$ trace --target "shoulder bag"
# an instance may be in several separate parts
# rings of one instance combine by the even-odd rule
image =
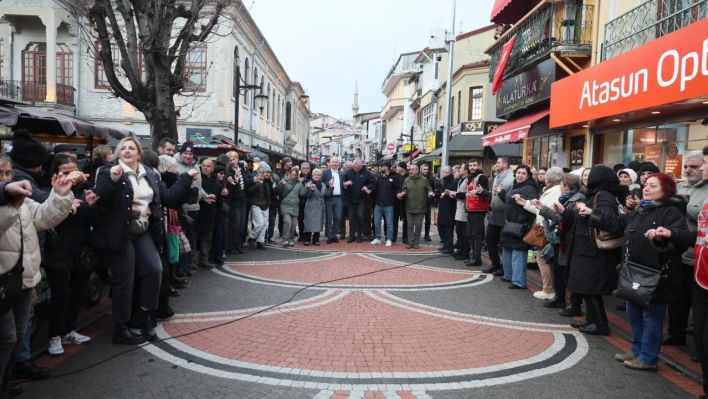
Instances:
[[[590,238],[594,241],[598,249],[607,250],[621,247],[623,242],[623,237],[618,237],[614,234],[609,233],[599,229],[600,228],[590,228],[589,231]],[[596,209],[597,198],[596,194],[593,203],[593,209]]]
[[[507,220],[504,224],[502,231],[502,235],[506,235],[510,237],[519,238],[524,238],[526,231],[526,225],[522,223],[511,222]]]
[[[20,227],[20,254],[19,259],[12,269],[0,275],[0,314],[3,314],[11,310],[20,296],[22,289],[24,266],[23,268],[24,245],[23,231],[21,218],[19,219]]]
[[[543,225],[538,224],[534,224],[525,236],[524,235],[523,241],[528,244],[534,247],[541,249],[545,247],[549,242],[545,234]]]
[[[667,279],[666,271],[668,267],[668,260],[659,270],[637,263],[630,261],[629,242],[628,237],[626,244],[625,256],[623,262],[617,266],[618,276],[617,288],[613,291],[612,295],[618,298],[623,299],[635,305],[645,308],[650,308],[652,300],[656,297],[657,291],[661,283]]]

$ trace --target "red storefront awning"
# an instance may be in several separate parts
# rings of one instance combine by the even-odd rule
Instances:
[[[483,147],[496,145],[497,144],[517,142],[526,138],[532,125],[550,114],[550,109],[545,109],[517,118],[512,118],[506,123],[502,125],[493,132],[484,136],[482,140]]]
[[[526,0],[495,0],[490,19],[493,23],[515,24],[529,12],[533,7],[533,2]]]

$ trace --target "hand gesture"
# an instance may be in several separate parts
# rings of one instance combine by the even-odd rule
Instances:
[[[254,177],[254,182],[260,184],[262,184],[262,180],[260,176],[259,177],[258,175]]]
[[[283,185],[285,184],[285,179],[280,179],[278,184]]]
[[[72,202],[71,214],[76,215],[77,212],[79,208],[83,203],[84,202],[78,199],[74,199]]]
[[[565,209],[563,205],[556,201],[556,202],[553,203],[553,208],[557,213],[561,214],[563,213]]]
[[[626,201],[626,207],[631,210],[635,208],[640,202],[640,200],[636,195],[634,196],[629,195],[631,196],[627,196]]]
[[[24,181],[11,182],[6,184],[4,188],[4,192],[8,198],[9,196],[11,205],[16,209],[20,208],[24,202],[24,199],[32,195],[32,189],[31,185],[29,181],[23,180]]]
[[[362,189],[362,191],[366,193],[366,194],[370,194],[371,192],[370,188],[369,190],[368,187],[364,186]]]
[[[334,184],[334,179],[332,179],[334,178],[330,179],[329,184],[329,185],[331,188]]]
[[[101,198],[95,194],[92,190],[84,190],[85,199],[87,204],[90,206],[92,206],[96,204],[96,202]]]
[[[228,190],[225,188],[223,188],[221,192],[222,197],[228,197]]]
[[[434,195],[434,192],[430,191],[429,193],[428,191],[428,197],[434,197],[435,193]]]
[[[513,197],[518,205],[523,206],[526,204],[526,200],[522,198],[521,198],[518,194]]]
[[[304,183],[305,181],[305,177],[300,177],[299,180],[300,182]]]
[[[236,184],[233,177],[231,176],[229,176],[227,180],[229,184],[235,185]]]
[[[119,180],[122,175],[123,171],[121,165],[114,165],[110,170],[111,179],[115,182]]]
[[[650,230],[644,235],[648,238],[658,240],[671,238],[672,236],[672,232],[664,227],[659,227],[655,230]],[[653,231],[654,233],[652,237],[651,238],[648,234],[648,233]]]
[[[481,194],[483,190],[483,187],[482,186],[478,186],[474,189],[474,193],[477,194]]]
[[[81,182],[86,180],[86,179],[90,176],[79,171],[73,171],[65,178],[72,182],[72,186],[76,185]]]
[[[494,192],[498,193],[502,191],[503,187],[504,186],[500,184],[495,187],[494,188]]]
[[[448,196],[452,197],[451,193],[449,189],[445,189],[447,190],[444,190],[443,194],[441,194],[441,198],[443,196]]]
[[[68,179],[68,178],[61,174],[55,174],[52,179],[52,186],[54,189],[55,193],[62,197],[67,195],[70,191],[72,186],[72,181]]]
[[[407,192],[404,191],[400,192],[398,195],[397,193],[397,198],[401,199],[407,194],[405,193]]]
[[[576,206],[576,208],[581,216],[586,217],[590,215],[592,213],[592,209],[588,208],[584,203],[577,203]]]
[[[316,186],[314,185],[316,184],[310,184],[306,187],[308,188],[312,191],[314,191]]]
[[[204,201],[209,204],[213,204],[216,200],[216,196],[214,194],[210,194],[205,197]]]
[[[199,172],[193,169],[190,169],[187,173],[190,175],[193,181],[196,181],[198,177],[199,173]]]
[[[354,184],[351,181],[347,181],[343,183],[344,188],[345,187],[348,187]]]
[[[531,200],[531,204],[539,210],[541,210],[543,207],[543,205],[540,200],[536,199],[532,199],[534,200]]]

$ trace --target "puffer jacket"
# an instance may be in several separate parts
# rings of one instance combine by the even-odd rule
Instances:
[[[514,199],[514,195],[519,194],[521,198],[527,200],[536,199],[540,196],[538,187],[533,179],[530,178],[520,183],[514,183],[510,191],[502,190],[499,194],[499,198],[505,199],[505,221],[510,222],[524,224],[526,227],[524,234],[527,232],[535,220],[535,215],[516,203]],[[516,237],[502,232],[500,243],[501,247],[505,249],[525,251],[530,249],[531,247],[523,241],[523,237]]]
[[[541,194],[539,199],[542,204],[547,207],[552,208],[554,202],[558,201],[561,195],[561,185],[559,184],[547,189]],[[535,224],[541,225],[544,218],[541,214],[538,208],[532,205],[530,200],[527,200],[523,208],[528,211],[537,215],[536,217]]]
[[[300,199],[306,196],[306,189],[300,180],[291,180],[287,174],[283,180],[281,195],[281,200],[280,211],[281,215],[299,216],[299,209]]]
[[[40,267],[41,260],[39,246],[38,233],[55,227],[61,223],[70,213],[74,196],[71,192],[65,196],[59,196],[52,190],[45,202],[41,204],[27,197],[19,210],[10,205],[10,199],[4,193],[4,188],[7,182],[1,182],[0,187],[0,275],[13,268],[18,261],[21,244],[20,218],[22,222],[22,235],[24,239],[23,272],[23,289],[33,288],[41,280]]]
[[[208,195],[202,188],[202,182],[201,171],[198,164],[197,160],[195,158],[190,165],[186,165],[182,159],[180,153],[176,153],[173,158],[174,158],[177,164],[177,174],[181,175],[188,172],[190,170],[196,170],[198,174],[197,180],[192,182],[192,187],[197,187],[199,192],[198,196],[198,200],[194,203],[186,203],[182,205],[182,209],[186,211],[200,211],[200,202]]]
[[[454,193],[456,200],[455,222],[467,222],[467,212],[465,204],[466,196],[466,189],[469,182],[469,176],[461,179],[457,182],[457,186]]]

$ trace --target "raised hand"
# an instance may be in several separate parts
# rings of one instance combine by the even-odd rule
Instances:
[[[553,208],[557,213],[561,214],[563,213],[565,209],[563,205],[556,201],[556,202],[553,203]]]
[[[10,198],[10,202],[12,206],[16,209],[20,208],[24,202],[25,198],[26,198],[32,195],[32,189],[31,185],[28,181],[24,180],[15,182],[7,183],[4,188],[4,192],[6,196]]]
[[[514,198],[517,204],[521,206],[524,206],[526,202],[526,200],[517,195],[515,195]]]
[[[52,186],[55,192],[60,196],[66,196],[70,192],[72,185],[72,180],[68,179],[68,178],[61,174],[55,174],[52,179]]]
[[[101,198],[95,194],[92,190],[84,190],[84,192],[86,203],[90,206],[92,206]]]
[[[119,165],[114,165],[110,170],[111,179],[115,182],[119,180],[122,175],[123,171],[121,166]]]
[[[72,202],[72,206],[71,213],[75,216],[77,212],[80,207],[83,203],[84,202],[78,199],[74,199]]]
[[[543,205],[540,200],[536,199],[532,199],[534,200],[531,200],[531,204],[539,210],[541,210],[543,207]]]
[[[587,207],[584,203],[577,203],[576,205],[576,209],[578,210],[580,215],[585,217],[589,216],[592,212],[592,209]]]
[[[334,179],[332,179],[334,178],[330,179],[329,184],[329,185],[331,188],[334,184]]]
[[[235,185],[236,184],[233,177],[231,176],[229,176],[227,180],[229,184]]]
[[[199,172],[193,169],[189,169],[191,170],[187,171],[187,174],[190,175],[193,181],[196,181],[198,177],[199,173]]]

